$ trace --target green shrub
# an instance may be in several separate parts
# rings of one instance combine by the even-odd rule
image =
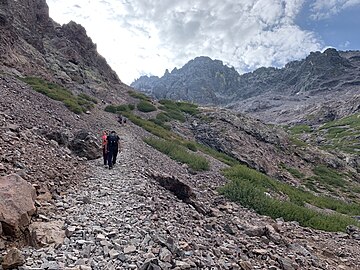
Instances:
[[[84,99],[93,103],[96,104],[98,103],[98,100],[95,98],[88,95],[84,93],[80,93],[78,96],[79,98]]]
[[[73,112],[77,114],[79,114],[83,112],[83,108],[78,104],[72,100],[64,100],[63,102],[66,107]]]
[[[209,163],[206,158],[192,153],[187,152],[185,148],[179,144],[174,142],[164,140],[152,138],[145,138],[144,141],[161,152],[167,155],[171,158],[182,163],[186,164],[191,168],[196,171],[204,171],[209,170]]]
[[[349,205],[343,202],[328,197],[316,196],[308,192],[290,186],[272,179],[260,173],[246,167],[242,165],[238,165],[228,169],[224,170],[224,175],[231,180],[230,182],[220,189],[220,192],[233,200],[240,202],[242,205],[253,209],[260,214],[270,216],[273,218],[283,217],[286,221],[297,221],[303,226],[307,226],[318,229],[329,231],[344,231],[349,224],[360,225],[357,221],[348,216],[337,214],[330,215],[321,213],[317,211],[304,207],[305,202],[312,204],[318,207],[326,207],[345,214],[356,214],[360,213],[360,207],[356,204]],[[286,194],[290,200],[284,201],[280,201],[272,197],[265,196],[265,192],[272,194]]]
[[[195,142],[191,142],[189,141],[185,143],[185,146],[190,150],[194,152],[198,151],[197,150],[197,147]]]
[[[117,111],[117,106],[113,105],[107,105],[104,110],[107,112],[116,113]]]
[[[146,101],[150,101],[149,97],[142,93],[136,92],[131,90],[129,91],[128,92],[128,93],[131,97]]]
[[[286,170],[293,176],[296,178],[301,179],[302,179],[306,176],[305,175],[296,169],[291,167],[286,166],[285,164],[281,164],[280,166]]]
[[[204,153],[205,153],[226,164],[231,166],[239,164],[237,160],[224,153],[218,151],[207,146],[194,142],[188,141],[184,139],[178,135],[170,131],[170,127],[164,125],[159,119],[159,123],[157,119],[151,119],[151,121],[143,119],[129,112],[124,112],[124,116],[125,116],[131,121],[135,124],[143,128],[154,135],[167,140],[171,141],[176,140],[182,145],[186,146],[188,142],[193,143],[196,147],[196,149],[200,149]],[[191,147],[194,149],[194,147],[190,146]]]
[[[152,121],[146,120],[133,114],[129,112],[124,112],[123,114],[132,122],[137,125],[143,128],[149,132],[161,138],[172,140],[170,139],[176,139],[180,138],[179,136],[168,130],[162,126],[157,124]]]
[[[52,99],[62,102],[68,109],[77,114],[84,112],[93,108],[97,101],[96,99],[85,94],[81,93],[76,97],[70,90],[66,89],[59,85],[48,82],[40,78],[33,77],[20,78],[32,87],[36,91],[45,95]]]
[[[171,100],[169,100],[163,99],[158,102],[164,106],[159,107],[159,109],[164,110],[167,114],[169,118],[177,120],[183,122],[186,120],[185,113],[187,114],[194,115],[198,114],[198,107],[197,105],[186,102],[175,102]]]
[[[133,104],[128,104],[128,107],[130,111],[134,110],[135,109],[135,105]]]
[[[315,177],[314,175],[313,179],[323,184],[338,187],[344,187],[346,183],[342,175],[337,172],[333,169],[331,169],[323,165],[319,165],[314,168]]]
[[[128,104],[121,104],[123,105],[118,105],[116,108],[116,110],[117,112],[130,111],[130,108]]]
[[[230,156],[225,153],[218,151],[208,146],[206,146],[202,144],[196,143],[197,149],[199,149],[203,152],[224,163],[230,166],[238,165],[239,163],[239,161],[234,158]]]
[[[291,133],[292,134],[298,134],[307,133],[311,133],[312,131],[311,127],[307,125],[296,125],[294,126],[289,128],[289,130]]]
[[[151,112],[156,110],[156,107],[149,102],[147,101],[141,100],[143,101],[140,101],[137,105],[137,109],[142,112]]]

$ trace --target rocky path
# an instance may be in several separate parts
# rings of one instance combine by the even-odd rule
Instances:
[[[119,162],[112,171],[103,167],[100,160],[88,162],[90,167],[89,176],[86,182],[56,198],[55,203],[55,210],[48,214],[49,222],[60,222],[66,233],[63,243],[37,249],[29,248],[22,249],[26,259],[25,265],[19,268],[24,270],[47,269],[52,270],[63,269],[70,270],[93,269],[262,269],[359,269],[359,246],[356,240],[348,239],[346,234],[331,234],[302,228],[295,223],[275,222],[268,218],[260,216],[234,203],[228,202],[213,190],[220,180],[213,172],[189,176],[185,168],[142,143],[140,130],[129,126],[119,131],[124,147],[119,157]],[[196,210],[193,206],[179,199],[171,192],[160,186],[154,178],[148,176],[148,171],[156,169],[170,173],[188,184],[196,195],[196,199],[201,207]],[[207,209],[211,213],[204,214],[198,209]],[[220,165],[212,161],[213,168]]]

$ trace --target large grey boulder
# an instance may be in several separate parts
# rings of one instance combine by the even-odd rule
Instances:
[[[36,192],[34,187],[29,183],[16,174],[12,174],[0,178],[0,221],[2,229],[2,234],[14,237],[20,236],[22,230],[26,228],[29,225],[31,217],[35,212],[36,210],[34,203],[36,196]]]
[[[98,158],[101,157],[102,153],[100,149],[99,140],[96,136],[87,131],[82,130],[77,133],[76,133],[74,138],[70,143],[69,145],[69,149],[75,154],[80,157],[84,157],[88,159],[89,160],[93,160]]]

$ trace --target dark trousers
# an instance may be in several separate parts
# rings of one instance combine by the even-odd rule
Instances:
[[[109,148],[108,151],[108,158],[107,156],[108,160],[108,164],[110,168],[111,167],[116,163],[117,154],[118,152],[118,148]]]
[[[103,157],[104,165],[107,165],[107,155],[108,157],[107,151],[105,146],[103,146]]]

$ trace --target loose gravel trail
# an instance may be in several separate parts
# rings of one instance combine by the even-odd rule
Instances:
[[[356,258],[360,257],[357,240],[349,239],[344,233],[328,233],[300,227],[297,223],[276,222],[267,217],[260,216],[249,210],[226,200],[216,192],[216,187],[223,184],[221,176],[216,171],[224,165],[208,157],[214,170],[194,175],[189,174],[186,168],[156,151],[141,141],[144,131],[134,126],[120,127],[118,131],[123,146],[118,158],[118,162],[111,171],[102,165],[102,159],[86,162],[88,166],[88,178],[84,182],[55,198],[53,205],[54,209],[47,214],[48,223],[61,222],[61,229],[66,229],[63,243],[38,249],[26,248],[22,250],[26,258],[26,264],[18,269],[24,270],[57,269],[72,270],[129,269],[151,270],[172,269],[324,269],[360,269],[359,263]],[[211,213],[204,214],[188,203],[177,198],[174,193],[162,187],[154,178],[149,176],[149,171],[156,171],[169,174],[187,184],[196,196],[196,202]]]

